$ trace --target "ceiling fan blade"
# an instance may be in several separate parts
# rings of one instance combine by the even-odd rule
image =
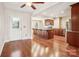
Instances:
[[[24,4],[20,7],[22,8],[26,6],[26,4]]]
[[[44,4],[46,2],[33,2],[31,3],[38,4]]]
[[[30,6],[35,10],[37,8],[33,5]]]

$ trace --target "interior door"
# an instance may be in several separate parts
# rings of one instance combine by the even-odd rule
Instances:
[[[12,16],[14,17],[10,17],[10,39],[13,40],[17,40],[21,39],[21,21],[20,17],[16,16]]]

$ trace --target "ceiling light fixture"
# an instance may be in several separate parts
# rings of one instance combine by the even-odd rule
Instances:
[[[33,4],[30,2],[25,3],[28,5],[26,6],[30,6],[29,7]]]

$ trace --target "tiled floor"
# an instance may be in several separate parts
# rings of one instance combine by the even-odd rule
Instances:
[[[66,42],[66,39],[64,37],[60,36],[54,36],[54,38],[48,40],[41,38],[40,38],[36,36],[34,36],[34,39],[30,40],[21,40],[13,41],[6,43],[5,44],[3,48],[3,50],[1,56],[7,56],[5,57],[10,56],[11,57],[15,56],[28,57],[26,56],[31,57],[31,56],[34,57],[39,57],[37,56],[42,57],[63,57],[74,56],[76,56],[74,57],[79,56],[79,49],[68,45]]]

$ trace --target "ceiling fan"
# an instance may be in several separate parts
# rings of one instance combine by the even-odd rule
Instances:
[[[36,4],[44,4],[44,2],[27,2],[27,3],[20,6],[20,8],[24,8],[22,7],[29,6],[30,7],[34,10],[37,8],[33,5]]]

